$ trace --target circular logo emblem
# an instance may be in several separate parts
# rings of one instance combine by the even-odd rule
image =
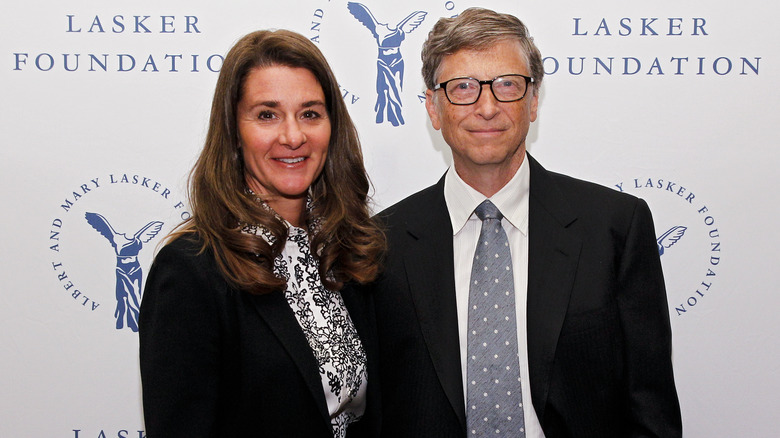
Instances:
[[[160,180],[140,174],[117,172],[85,178],[82,183],[63,192],[63,198],[51,222],[48,239],[51,275],[59,285],[62,298],[71,308],[104,320],[105,326],[132,332],[138,332],[138,319],[146,271],[151,263],[155,247],[174,226],[190,216],[188,208],[178,194]]]
[[[426,10],[420,9],[420,2],[404,1],[390,3],[365,1],[361,2],[334,1],[314,11],[309,36],[327,56],[342,83],[340,84],[343,97],[348,105],[360,107],[359,113],[371,117],[376,124],[394,127],[405,125],[407,118],[406,110],[410,105],[424,102],[424,88],[420,74],[420,48],[430,29],[439,17],[457,15],[456,1],[443,1]],[[342,66],[353,66],[347,69]]]
[[[653,212],[658,250],[661,257],[671,314],[675,316],[683,316],[703,305],[709,295],[715,291],[722,260],[721,235],[714,212],[706,201],[697,196],[692,188],[681,183],[667,178],[643,176],[624,180],[614,185],[616,189],[641,197],[647,201]]]

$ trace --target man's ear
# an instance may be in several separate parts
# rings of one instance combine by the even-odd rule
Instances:
[[[426,97],[425,106],[434,129],[440,130],[441,125],[439,115],[437,111],[434,93],[434,91],[429,89],[425,93]]]
[[[531,99],[529,111],[529,118],[531,122],[535,122],[537,118],[538,104],[538,90],[535,90],[531,97]]]

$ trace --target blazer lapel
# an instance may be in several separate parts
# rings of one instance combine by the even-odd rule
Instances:
[[[582,243],[579,237],[566,228],[576,220],[576,216],[570,210],[562,193],[544,168],[528,154],[531,168],[529,218],[529,261],[527,303],[527,341],[529,368],[533,403],[539,419],[543,421],[552,365],[556,347],[568,306]]]
[[[407,223],[407,231],[410,237],[404,255],[404,261],[409,281],[409,286],[425,342],[439,380],[464,429],[466,425],[464,407],[463,383],[460,362],[460,348],[457,334],[458,330],[453,263],[453,243],[452,228],[443,192],[444,178],[442,178],[431,192],[431,196],[421,201],[419,210],[424,212],[415,223]]]
[[[317,361],[312,352],[307,340],[282,292],[273,292],[265,295],[254,295],[250,296],[255,308],[287,351],[294,362],[316,401],[324,420],[330,425],[330,417],[323,389]]]
[[[369,436],[378,436],[380,423],[378,419],[381,414],[380,407],[379,375],[377,362],[378,354],[376,340],[376,322],[373,317],[374,313],[373,298],[371,290],[353,283],[345,285],[341,292],[345,305],[354,324],[367,356],[367,383],[366,408],[362,418],[359,422],[350,426],[351,431],[360,428],[366,430],[365,434]]]

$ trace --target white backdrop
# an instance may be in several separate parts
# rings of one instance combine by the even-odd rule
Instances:
[[[541,91],[539,118],[530,132],[529,149],[546,167],[644,197],[654,212],[659,240],[669,230],[683,236],[662,254],[674,334],[674,364],[687,437],[775,436],[775,403],[780,387],[778,348],[774,336],[780,327],[774,266],[780,238],[775,222],[779,212],[771,174],[779,164],[776,138],[780,74],[776,63],[780,43],[773,24],[780,7],[760,0],[703,2],[655,1],[650,4],[616,1],[523,1],[361,0],[379,21],[394,25],[416,10],[428,14],[419,28],[407,34],[401,46],[405,67],[402,99],[404,124],[375,123],[377,42],[340,0],[298,0],[292,7],[269,1],[88,1],[14,1],[6,2],[0,29],[0,103],[2,221],[0,231],[5,248],[0,266],[3,288],[0,299],[0,437],[144,437],[137,365],[137,333],[126,327],[116,329],[116,254],[108,240],[85,220],[86,213],[100,213],[116,232],[131,236],[150,222],[163,221],[163,229],[136,251],[144,274],[163,235],[187,214],[185,178],[202,144],[221,56],[241,35],[260,28],[290,28],[313,39],[331,61],[361,135],[378,209],[436,181],[452,160],[446,146],[429,124],[421,99],[419,48],[436,19],[476,5],[512,13],[527,23],[545,58],[546,75]]]

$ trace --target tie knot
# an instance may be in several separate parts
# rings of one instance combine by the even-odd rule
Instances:
[[[495,219],[502,220],[503,216],[497,207],[489,200],[484,200],[475,210],[475,212],[482,222],[486,219]]]

